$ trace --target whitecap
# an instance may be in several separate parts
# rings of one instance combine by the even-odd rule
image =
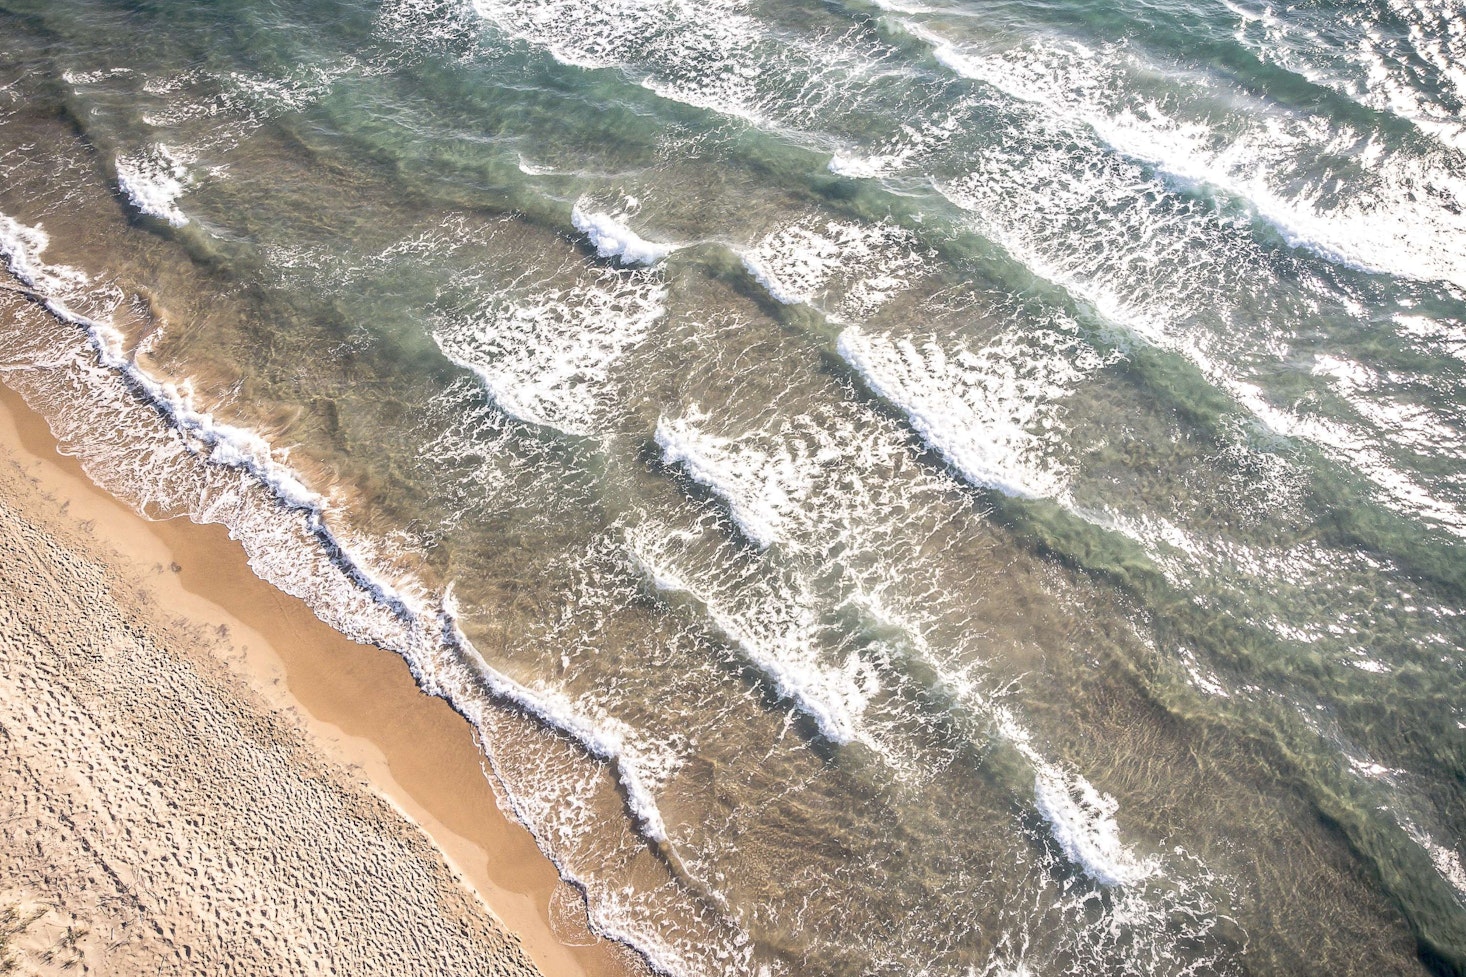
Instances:
[[[1100,884],[1110,886],[1135,884],[1155,874],[1157,867],[1153,864],[1137,860],[1121,842],[1115,817],[1119,805],[1114,798],[1097,790],[1082,776],[1066,776],[1056,767],[1044,765],[1037,768],[1035,780],[1035,802],[1040,812],[1049,823],[1054,838],[1067,857]]]
[[[482,305],[442,323],[432,332],[434,340],[450,360],[474,372],[498,407],[519,420],[575,436],[588,436],[599,430],[610,395],[610,373],[621,357],[642,342],[665,311],[666,283],[650,272],[603,269],[599,276],[560,287],[549,287],[522,294],[493,295]]]
[[[677,592],[701,605],[707,620],[731,642],[742,658],[765,676],[776,692],[813,720],[824,738],[839,746],[860,740],[880,754],[884,750],[865,727],[862,720],[873,698],[880,690],[879,676],[855,652],[848,652],[838,666],[823,662],[818,647],[819,611],[808,592],[772,587],[750,606],[676,570],[672,542],[678,535],[649,522],[627,532],[627,547],[632,560],[662,592]]]
[[[981,82],[1044,113],[1052,123],[1089,129],[1103,146],[1153,167],[1176,184],[1215,187],[1248,203],[1260,218],[1273,226],[1289,245],[1365,271],[1466,284],[1466,254],[1457,244],[1466,233],[1466,183],[1457,164],[1436,154],[1387,150],[1373,134],[1258,98],[1246,99],[1232,91],[1222,103],[1208,78],[1192,78],[1147,62],[1131,46],[1117,45],[1097,50],[1069,40],[1039,40],[995,53],[973,53],[918,25],[906,24],[908,31],[931,45],[935,58],[958,75]],[[1141,80],[1164,74],[1180,88],[1175,100],[1189,115],[1149,98],[1123,96]],[[1322,158],[1363,170],[1345,182],[1303,177]]]
[[[643,238],[625,224],[622,218],[607,213],[584,210],[578,202],[572,210],[572,222],[577,229],[586,235],[601,257],[619,260],[623,265],[654,266],[676,250],[678,246],[649,241]]]
[[[909,339],[890,339],[851,325],[837,339],[837,351],[877,395],[901,410],[920,437],[946,460],[968,483],[1019,497],[1063,497],[1068,476],[1049,459],[1062,429],[1054,406],[1108,361],[1073,337],[1005,335],[978,351],[960,350],[950,353],[932,342],[919,347]]]
[[[175,227],[182,227],[189,220],[176,204],[188,185],[188,171],[168,147],[160,145],[115,159],[118,187],[140,213],[153,217]]]
[[[1006,709],[1001,707],[995,711],[998,731],[1031,763],[1034,773],[1034,801],[1039,812],[1048,823],[1053,838],[1068,859],[1097,883],[1107,886],[1132,886],[1158,874],[1161,869],[1158,859],[1137,857],[1121,840],[1116,819],[1119,804],[1113,797],[1098,790],[1082,775],[1066,773],[1062,768],[1041,756],[1031,744],[1029,735]]]
[[[926,269],[929,261],[913,234],[890,223],[867,224],[811,219],[790,223],[769,234],[741,256],[746,271],[780,304],[811,304],[833,318],[856,319],[868,317],[897,294],[909,288],[912,281]]]
[[[730,515],[746,537],[761,549],[781,540],[781,525],[801,506],[813,486],[813,473],[787,451],[774,455],[751,448],[740,448],[734,441],[707,433],[698,426],[706,418],[694,409],[679,419],[659,418],[654,438],[663,451],[663,463],[682,466],[691,478],[710,489],[729,506]]]

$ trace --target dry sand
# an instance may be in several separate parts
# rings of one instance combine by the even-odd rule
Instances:
[[[224,530],[181,521],[148,522],[91,485],[73,460],[59,455],[44,422],[7,389],[0,387],[0,941],[17,973],[450,975],[467,974],[624,977],[646,971],[629,950],[589,934],[574,890],[562,883],[525,830],[499,810],[469,726],[442,701],[421,694],[397,656],[353,643],[320,623],[303,604],[256,579]]]

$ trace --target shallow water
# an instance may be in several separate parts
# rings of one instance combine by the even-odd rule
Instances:
[[[584,0],[186,5],[0,0],[0,253],[41,304],[6,298],[4,369],[103,485],[147,511],[226,523],[266,580],[307,598],[329,624],[397,651],[480,729],[494,777],[549,856],[585,891],[591,921],[670,974],[1355,974],[1461,972],[1466,966],[1466,560],[1466,129],[1466,21],[1446,3],[1323,3],[1287,11],[1237,3],[693,3]]]

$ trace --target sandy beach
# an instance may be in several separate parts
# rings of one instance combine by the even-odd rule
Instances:
[[[319,622],[303,604],[254,578],[238,545],[220,528],[178,520],[150,523],[92,485],[74,460],[59,454],[44,421],[7,388],[0,388],[0,743],[0,958],[20,973],[402,974],[629,975],[644,970],[629,950],[588,932],[578,892],[562,882],[524,829],[500,811],[469,726],[441,700],[420,693],[400,657],[350,641]]]

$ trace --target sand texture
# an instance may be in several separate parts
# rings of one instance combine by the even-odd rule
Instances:
[[[126,974],[532,975],[536,971],[518,942],[473,894],[424,833],[348,768],[325,757],[289,714],[270,704],[228,665],[240,656],[225,628],[209,629],[176,615],[139,574],[127,575],[90,525],[76,522],[14,459],[0,459],[0,935],[12,972]]]

